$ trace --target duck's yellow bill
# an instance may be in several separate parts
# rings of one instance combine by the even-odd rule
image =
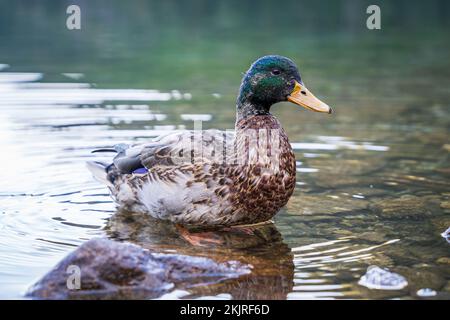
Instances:
[[[313,111],[331,114],[332,112],[332,108],[314,96],[307,88],[296,81],[295,86],[291,94],[287,96],[287,100],[291,102],[304,107]]]

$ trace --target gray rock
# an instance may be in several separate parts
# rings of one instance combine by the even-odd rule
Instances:
[[[169,254],[159,254],[153,253],[136,245],[98,238],[88,241],[67,256],[52,270],[34,285],[27,293],[27,297],[42,299],[145,299],[158,297],[174,288],[188,288],[193,285],[214,283],[226,279],[239,277],[250,272],[250,267],[237,262],[217,263],[208,258]],[[79,270],[79,289],[77,287],[72,274],[73,270]]]
[[[377,266],[370,266],[367,270],[366,274],[362,276],[358,283],[359,284],[366,287],[370,289],[389,290],[401,290],[407,286],[408,284],[407,280],[402,276],[396,273],[381,268]]]
[[[419,289],[416,294],[420,297],[433,297],[437,295],[437,292],[435,290],[428,288],[421,288],[423,289]]]

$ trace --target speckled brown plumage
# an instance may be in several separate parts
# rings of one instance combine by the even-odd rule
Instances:
[[[177,165],[170,164],[165,156],[160,164],[155,160],[157,156],[152,156],[152,166],[146,174],[123,174],[113,165],[109,167],[107,177],[112,194],[120,207],[132,211],[147,212],[156,217],[170,220],[179,223],[203,225],[231,225],[255,223],[265,221],[273,217],[287,202],[295,187],[295,159],[287,137],[278,120],[270,115],[257,115],[237,122],[235,137],[227,134],[228,140],[225,140],[227,159],[226,163],[213,156],[194,159],[190,162]],[[178,194],[178,191],[171,194],[148,194],[149,198],[155,197],[149,204],[142,192],[148,184],[160,185],[174,190],[188,190],[186,194]],[[164,146],[167,156],[171,153],[168,149],[179,150],[182,139],[171,138],[174,143]],[[273,150],[273,143],[266,137],[270,137],[273,132],[273,139],[279,139],[279,150]],[[142,153],[144,164],[149,155],[148,150]],[[267,159],[253,159],[262,155],[268,155]],[[205,134],[207,141],[211,140],[210,134]],[[170,197],[183,197],[177,201]],[[224,137],[216,131],[216,136]],[[274,152],[280,152],[271,157]],[[172,204],[178,202],[177,206]]]
[[[267,220],[271,218],[286,204],[294,189],[296,173],[295,158],[285,132],[276,118],[270,115],[257,115],[239,121],[236,126],[236,143],[238,147],[239,157],[246,159],[242,162],[251,162],[244,165],[226,166],[225,174],[229,179],[229,199],[234,209],[233,213],[241,223],[253,223]],[[269,131],[279,133],[279,146],[276,151],[279,163],[275,164],[270,160],[266,162],[249,160],[251,149],[249,145],[259,145],[258,155],[264,154],[271,155],[274,151],[271,144],[261,143],[261,137],[257,136],[256,141],[250,142],[246,137],[246,130]]]

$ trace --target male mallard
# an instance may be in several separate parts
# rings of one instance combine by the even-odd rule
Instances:
[[[180,131],[159,137],[149,143],[134,146],[118,145],[111,149],[101,149],[95,151],[114,151],[118,153],[111,164],[107,165],[97,162],[89,162],[88,166],[96,178],[107,184],[116,203],[124,210],[147,213],[156,218],[164,219],[181,224],[230,226],[244,224],[251,224],[266,221],[273,217],[287,202],[294,190],[296,177],[295,157],[286,134],[278,120],[269,112],[272,105],[282,101],[289,101],[317,112],[331,113],[332,109],[318,99],[304,86],[295,63],[286,57],[273,55],[263,57],[254,62],[243,78],[237,100],[237,116],[234,134],[217,130],[193,131]]]

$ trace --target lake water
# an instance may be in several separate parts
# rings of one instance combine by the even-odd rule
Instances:
[[[29,286],[47,272],[69,252],[92,237],[104,237],[136,243],[158,252],[170,252],[209,257],[217,261],[237,260],[254,266],[249,276],[185,290],[178,289],[160,298],[274,298],[278,299],[423,298],[418,290],[429,288],[436,292],[431,298],[450,299],[450,243],[441,235],[450,225],[450,74],[449,7],[446,1],[434,1],[432,6],[382,3],[384,24],[381,30],[367,31],[364,2],[354,6],[347,1],[337,1],[332,5],[310,1],[289,2],[281,12],[274,4],[264,2],[256,8],[246,2],[211,3],[138,2],[133,6],[119,3],[78,1],[83,13],[82,30],[70,31],[65,28],[65,6],[47,1],[32,3],[18,1],[13,4],[0,4],[0,162],[2,169],[0,185],[0,298],[21,298]],[[103,158],[89,151],[118,143],[142,142],[172,130],[193,127],[193,120],[202,119],[204,128],[230,129],[234,127],[235,99],[242,75],[255,58],[272,53],[288,56],[296,62],[308,88],[335,109],[333,116],[309,112],[287,103],[275,105],[273,111],[285,128],[296,153],[298,173],[296,191],[286,207],[276,216],[274,225],[259,226],[252,234],[240,232],[216,232],[217,244],[194,247],[180,237],[173,226],[134,214],[117,212],[105,187],[92,179],[84,161]],[[375,290],[357,283],[372,264],[405,276],[409,286],[400,290]]]

